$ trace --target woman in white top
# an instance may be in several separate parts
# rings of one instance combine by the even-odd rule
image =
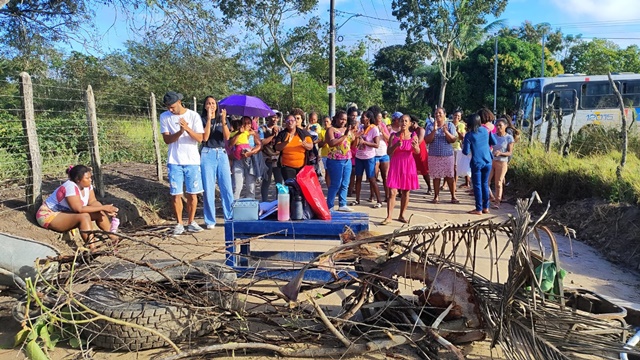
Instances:
[[[39,225],[45,228],[60,232],[68,231],[76,228],[80,229],[82,238],[92,251],[96,244],[92,244],[93,236],[84,231],[92,231],[92,222],[96,223],[99,228],[105,231],[110,231],[110,216],[115,216],[119,209],[111,204],[104,205],[97,201],[92,185],[92,174],[90,168],[83,165],[77,165],[66,169],[69,179],[55,190],[45,201],[36,213],[36,219]]]
[[[355,190],[356,200],[353,205],[360,204],[360,197],[363,175],[366,172],[370,187],[370,191],[377,201],[372,207],[377,208],[382,207],[379,191],[375,174],[375,162],[376,150],[379,146],[380,140],[380,133],[378,128],[374,123],[374,114],[370,111],[365,111],[361,117],[361,122],[363,126],[362,130],[356,134],[356,175]]]

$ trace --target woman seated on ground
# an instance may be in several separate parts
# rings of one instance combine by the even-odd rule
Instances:
[[[45,201],[36,213],[36,219],[39,225],[46,229],[50,229],[59,232],[69,231],[76,228],[80,229],[82,238],[92,251],[96,248],[93,234],[85,233],[92,230],[92,222],[96,223],[101,230],[110,231],[110,217],[115,216],[119,209],[111,204],[104,205],[97,201],[92,185],[92,174],[90,168],[83,165],[76,165],[65,170],[69,179],[56,189]]]
[[[289,114],[286,118],[284,125],[284,130],[280,131],[275,141],[275,150],[280,152],[280,162],[283,181],[290,179],[295,179],[300,170],[306,165],[307,159],[307,151],[311,150],[314,144],[307,131],[301,128],[297,127],[297,120],[295,115]]]

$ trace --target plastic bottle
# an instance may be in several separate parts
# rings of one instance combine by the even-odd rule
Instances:
[[[111,221],[111,223],[110,232],[115,233],[117,232],[120,222],[120,221],[117,217],[113,217]]]
[[[278,196],[278,221],[289,221],[290,219],[290,195],[287,193],[279,193]]]
[[[294,220],[302,220],[304,216],[303,209],[303,203],[301,195],[298,195],[294,196],[293,201],[291,205],[291,219]]]

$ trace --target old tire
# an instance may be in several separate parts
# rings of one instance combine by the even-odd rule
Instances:
[[[222,325],[219,315],[225,310],[235,307],[235,293],[227,291],[217,291],[210,289],[202,289],[203,305],[213,307],[215,316],[210,309],[206,313],[184,306],[180,306],[162,301],[151,301],[147,298],[130,294],[125,294],[121,291],[101,285],[93,285],[84,293],[85,299],[81,301],[91,309],[110,318],[124,321],[155,330],[176,343],[188,341],[211,332]],[[97,320],[86,325],[81,335],[93,346],[114,350],[133,351],[168,346],[168,342],[158,335],[149,331],[115,323],[108,320]],[[206,276],[215,276],[215,282],[224,284],[230,287],[235,286],[236,276],[232,269],[220,264],[202,261],[198,266],[206,267],[209,272]],[[206,275],[185,266],[179,266],[164,273],[176,280],[182,280],[191,277],[201,277]],[[137,268],[136,273],[151,271]]]

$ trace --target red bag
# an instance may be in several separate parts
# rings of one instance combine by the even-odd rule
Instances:
[[[307,165],[297,175],[296,180],[305,198],[309,203],[313,211],[319,219],[326,220],[331,220],[331,215],[326,202],[326,199],[322,191],[318,178],[312,165]]]

